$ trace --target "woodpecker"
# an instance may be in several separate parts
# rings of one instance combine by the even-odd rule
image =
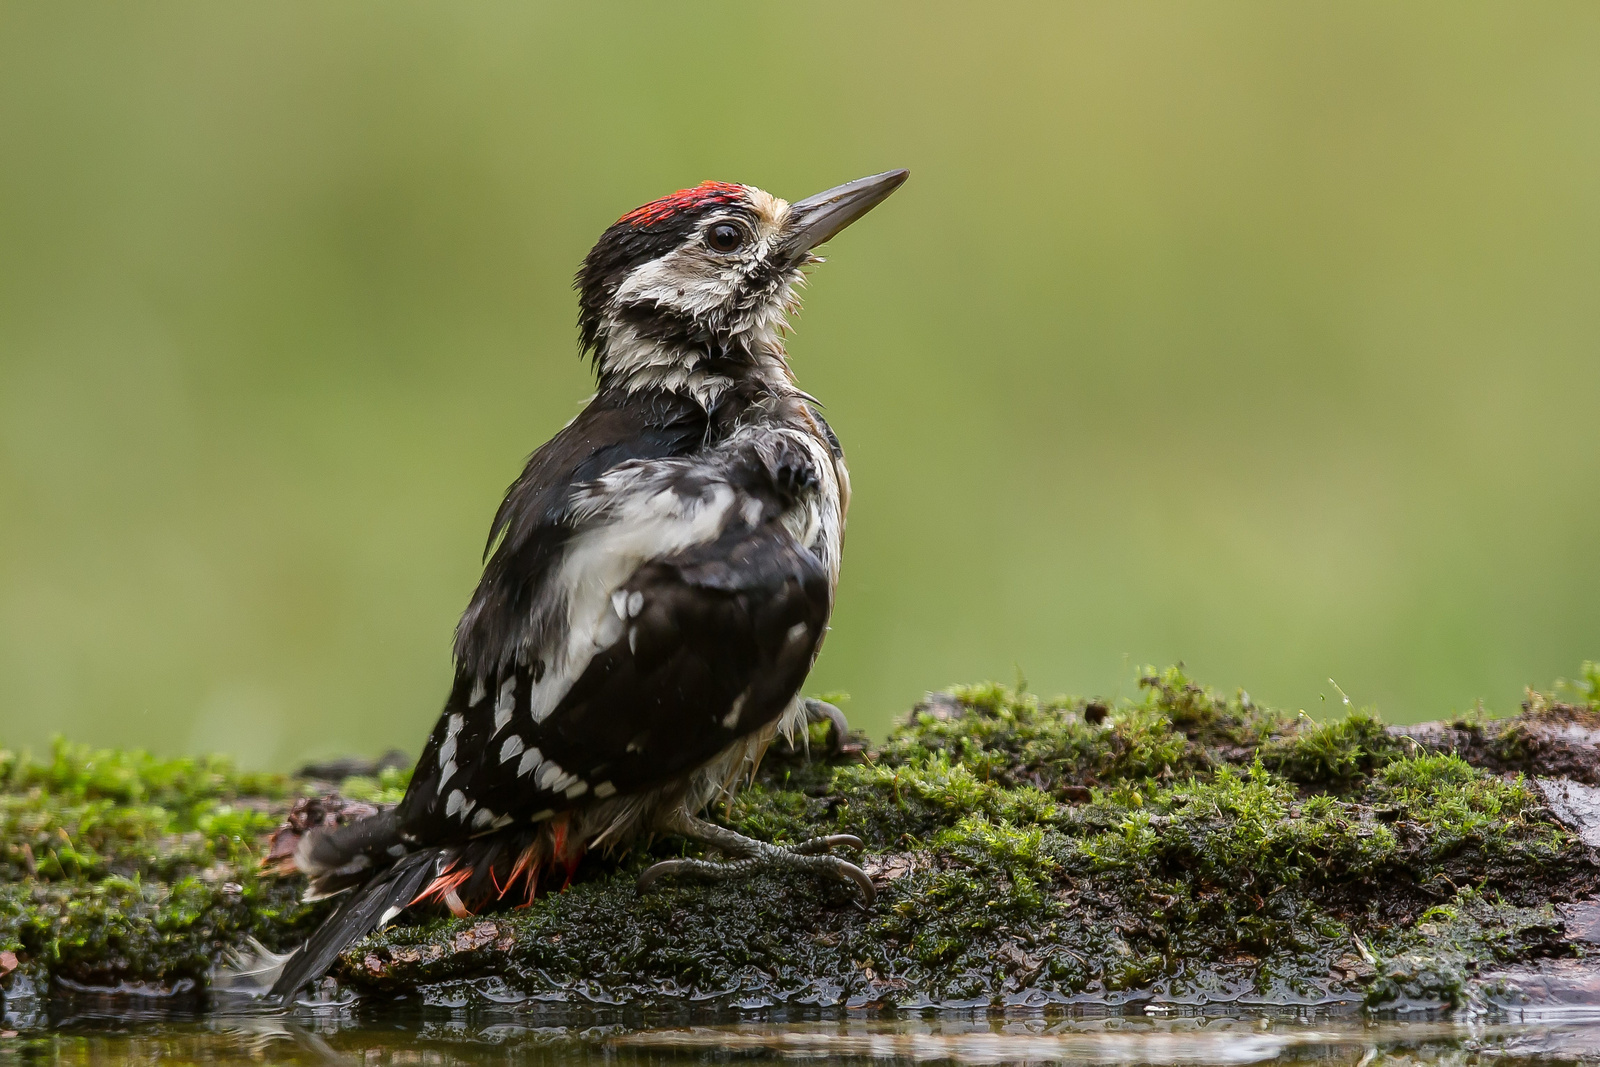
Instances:
[[[531,456],[492,520],[482,576],[455,632],[453,686],[399,806],[337,826],[311,827],[274,850],[279,868],[309,875],[306,899],[348,895],[285,966],[270,993],[282,1003],[326,971],[343,948],[415,904],[438,903],[463,916],[499,902],[530,903],[541,883],[566,882],[585,851],[622,845],[642,833],[676,834],[712,847],[727,860],[674,859],[655,864],[640,877],[641,891],[663,876],[730,878],[765,869],[807,872],[848,882],[870,903],[873,883],[832,848],[862,846],[847,834],[781,847],[752,839],[699,817],[704,808],[752,771],[769,741],[837,710],[798,695],[822,643],[833,605],[850,489],[843,451],[814,398],[798,388],[782,340],[814,250],[888,197],[909,175],[897,169],[850,182],[792,204],[752,186],[709,181],[642,205],[607,228],[576,275],[581,350],[591,356],[599,388],[580,414]]]

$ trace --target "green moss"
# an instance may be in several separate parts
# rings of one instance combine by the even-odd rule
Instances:
[[[298,902],[294,884],[256,876],[260,840],[280,822],[292,784],[280,776],[239,773],[221,759],[162,760],[141,752],[111,752],[57,742],[45,761],[5,752],[0,760],[0,951],[15,952],[26,971],[41,980],[58,978],[96,987],[145,982],[172,987],[185,980],[200,983],[218,953],[252,935],[272,947],[293,943],[314,916]]]
[[[893,1005],[1100,1001],[1150,994],[1186,1000],[1257,998],[1281,1002],[1365,996],[1368,980],[1411,991],[1373,993],[1374,1003],[1415,994],[1436,979],[1400,979],[1406,963],[1380,971],[1361,960],[1368,941],[1399,961],[1417,923],[1437,923],[1436,902],[1467,888],[1528,929],[1525,913],[1551,892],[1595,885],[1595,871],[1581,845],[1546,817],[1525,783],[1484,773],[1455,756],[1417,755],[1367,711],[1322,724],[1257,707],[1243,692],[1226,697],[1172,671],[1145,671],[1137,701],[1047,700],[997,684],[957,688],[927,700],[870,757],[837,765],[774,763],[725,810],[726,822],[744,832],[779,842],[844,830],[863,837],[881,894],[871,912],[856,908],[847,889],[806,879],[762,877],[748,884],[674,887],[638,900],[631,878],[654,858],[684,851],[675,841],[589,874],[583,884],[488,925],[468,921],[390,932],[346,957],[346,977],[379,987],[458,980],[490,970],[529,994],[642,999],[721,996],[732,1002],[790,1001]],[[1482,908],[1459,919],[1512,953],[1528,940],[1494,935]],[[503,945],[505,956],[482,955],[485,937]]]
[[[1403,743],[1389,734],[1380,719],[1364,708],[1341,718],[1320,722],[1301,717],[1287,735],[1270,739],[1261,753],[1265,765],[1302,787],[1342,793],[1355,789],[1377,770],[1402,753]]]
[[[917,766],[940,752],[985,782],[1008,786],[1026,784],[1057,790],[1145,780],[1168,780],[1241,758],[1284,728],[1280,715],[1254,706],[1242,691],[1229,698],[1194,683],[1176,667],[1161,671],[1146,667],[1140,678],[1142,700],[1111,703],[1065,698],[1050,701],[995,683],[955,688],[919,708],[907,724],[894,732],[877,759],[888,766]]]
[[[1173,669],[1144,671],[1135,700],[1045,699],[998,684],[962,687],[928,699],[875,751],[830,761],[772,753],[753,783],[716,814],[735,829],[780,844],[840,831],[862,837],[880,898],[862,910],[847,887],[803,877],[759,876],[747,883],[669,885],[642,898],[633,889],[638,872],[658,858],[695,852],[679,839],[658,839],[620,857],[590,857],[571,889],[502,916],[392,928],[347,952],[339,973],[357,985],[395,990],[421,984],[470,998],[490,974],[503,992],[582,1000],[885,1005],[1106,1002],[1153,995],[1193,1003],[1244,998],[1288,1002],[1355,996],[1376,1005],[1457,1001],[1480,962],[1552,951],[1546,900],[1600,889],[1600,875],[1582,844],[1550,820],[1527,782],[1474,766],[1492,737],[1503,754],[1552,703],[1539,704],[1511,724],[1471,717],[1476,749],[1441,754],[1394,735],[1366,710],[1322,723],[1260,707],[1241,691],[1225,696]],[[282,778],[240,775],[220,760],[169,761],[61,746],[42,762],[0,753],[0,949],[16,951],[30,973],[96,985],[200,979],[219,952],[251,935],[276,948],[297,941],[319,913],[294,903],[299,884],[255,875],[262,838],[280,819],[296,787]],[[399,799],[404,774],[343,782],[345,796],[381,805]]]
[[[1446,903],[1429,909],[1410,927],[1393,930],[1375,940],[1371,948],[1376,974],[1366,991],[1366,1003],[1375,1010],[1398,1011],[1460,1007],[1471,997],[1473,979],[1490,967],[1548,957],[1578,955],[1576,948],[1564,940],[1562,926],[1550,905],[1516,907],[1493,895],[1468,887],[1454,894]]]
[[[1457,884],[1463,875],[1478,881],[1503,880],[1520,870],[1532,878],[1561,869],[1574,848],[1572,836],[1548,819],[1542,805],[1521,776],[1508,780],[1473,767],[1455,754],[1422,756],[1388,764],[1374,790],[1375,799],[1393,804],[1390,817],[1418,841],[1409,858],[1418,884]]]

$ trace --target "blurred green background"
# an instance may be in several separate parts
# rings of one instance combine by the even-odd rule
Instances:
[[[101,744],[234,751],[246,765],[283,767],[306,755],[418,748],[447,689],[449,640],[501,492],[528,452],[576,412],[590,385],[576,351],[571,273],[600,230],[637,203],[708,177],[756,183],[790,199],[892,165],[912,168],[906,189],[832,247],[813,279],[791,352],[803,385],[824,400],[850,454],[856,492],[834,632],[809,688],[849,691],[851,717],[878,732],[927,687],[1022,673],[1037,692],[1131,693],[1137,663],[1184,661],[1202,679],[1316,715],[1343,690],[1398,720],[1432,716],[1482,700],[1499,710],[1600,652],[1600,8],[1592,4],[578,5],[315,4],[0,4],[0,738],[38,747],[54,732]]]

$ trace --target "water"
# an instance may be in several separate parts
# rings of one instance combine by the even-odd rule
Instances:
[[[850,1063],[1247,1065],[1524,1064],[1600,1064],[1600,1012],[1546,1015],[1514,1021],[1367,1021],[1357,1016],[1329,1017],[1302,1013],[1151,1016],[834,1018],[787,1021],[726,1019],[695,1022],[490,1012],[356,1012],[346,1005],[282,1015],[243,1014],[175,1019],[91,1006],[53,1019],[52,1028],[0,1039],[0,1063],[69,1064],[195,1063],[530,1064]]]

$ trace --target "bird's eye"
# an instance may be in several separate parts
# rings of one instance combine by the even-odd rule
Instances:
[[[724,253],[735,251],[743,242],[744,235],[742,230],[736,225],[729,223],[720,223],[710,227],[706,235],[706,240],[710,247],[716,251]]]

